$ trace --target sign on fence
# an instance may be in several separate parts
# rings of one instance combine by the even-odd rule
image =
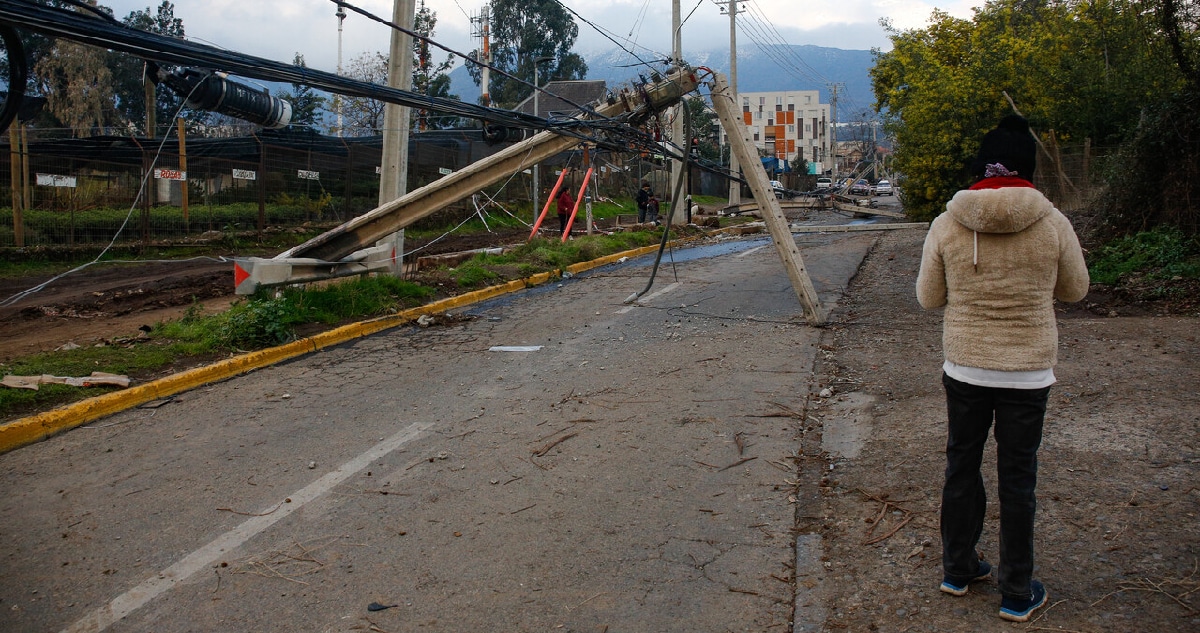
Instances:
[[[184,181],[187,179],[186,172],[178,170],[158,168],[154,170],[154,177],[157,179],[161,179],[177,181]]]
[[[301,179],[314,180],[319,180],[319,171],[297,170],[297,177]]]
[[[36,184],[41,186],[62,187],[68,187],[72,188],[76,187],[76,177],[61,175],[36,173]]]
[[[232,176],[234,179],[249,180],[256,180],[256,172],[252,170],[236,169],[236,168],[232,170]]]
[[[448,168],[440,167],[442,168],[438,168],[438,170],[439,174],[444,175],[448,175],[453,173],[452,169]]]

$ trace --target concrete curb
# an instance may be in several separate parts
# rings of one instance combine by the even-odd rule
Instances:
[[[283,345],[244,354],[118,391],[90,398],[45,412],[0,425],[0,455],[112,414],[204,385],[228,379],[250,371],[411,322],[423,315],[440,313],[542,284],[561,275],[563,270],[539,274],[456,296],[387,316],[346,325]],[[655,252],[660,246],[655,244],[567,266],[564,271],[575,274],[619,261],[623,257],[632,258]],[[672,241],[679,244],[693,238]]]

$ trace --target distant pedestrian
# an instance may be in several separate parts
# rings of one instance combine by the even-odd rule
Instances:
[[[563,187],[555,200],[556,204],[557,212],[560,223],[560,235],[566,234],[568,216],[575,207],[575,200],[568,187]]]
[[[649,201],[654,195],[651,189],[649,182],[643,181],[635,199],[638,212],[638,223],[645,223],[647,214]]]
[[[658,198],[652,194],[648,199],[646,213],[646,221],[658,225],[659,223],[658,216],[660,207]]]
[[[931,225],[925,242],[916,288],[919,304],[928,309],[943,307],[943,383],[946,393],[948,417],[947,461],[940,513],[943,577],[941,591],[958,597],[967,593],[969,583],[989,577],[992,566],[976,552],[986,516],[986,490],[980,470],[985,442],[994,421],[1000,510],[999,563],[996,576],[1002,598],[999,617],[1022,623],[1047,602],[1045,585],[1033,579],[1037,457],[1058,348],[1054,300],[1077,302],[1087,294],[1089,278],[1079,241],[1069,221],[1031,182],[1036,164],[1035,142],[1025,118],[1009,115],[985,135],[972,168],[978,182],[955,195]]]

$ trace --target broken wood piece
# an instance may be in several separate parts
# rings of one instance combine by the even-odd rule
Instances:
[[[559,444],[569,439],[578,435],[578,433],[571,433],[551,442],[539,449],[534,451],[533,455],[538,457],[542,456]]]
[[[128,387],[131,379],[127,376],[102,372],[92,372],[88,377],[67,377],[44,374],[39,376],[28,376],[6,375],[0,381],[0,385],[12,388],[38,390],[41,384],[62,384],[79,387],[108,386]]]

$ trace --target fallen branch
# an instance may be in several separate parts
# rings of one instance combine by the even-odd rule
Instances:
[[[272,509],[264,513],[253,513],[238,511],[231,508],[217,508],[216,511],[223,511],[244,516],[252,516],[256,517],[269,515],[278,510],[284,502],[281,502]]]
[[[885,534],[870,540],[864,542],[863,545],[870,545],[878,543],[889,538],[895,534],[898,530],[911,521],[913,515],[907,515],[904,519]]]
[[[558,445],[567,440],[578,435],[578,433],[571,433],[557,439],[557,440],[551,442],[540,449],[534,451],[532,455],[539,457],[543,456],[553,448]]]
[[[735,467],[758,458],[756,456],[752,456],[740,460],[724,467],[720,468],[717,472],[721,472]]]

